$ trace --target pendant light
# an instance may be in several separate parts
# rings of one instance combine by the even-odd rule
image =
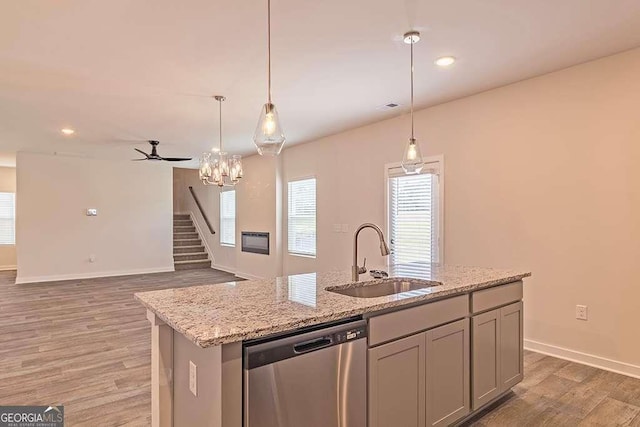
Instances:
[[[223,151],[222,128],[222,102],[227,99],[223,96],[214,96],[214,98],[219,104],[219,148],[217,152],[204,152],[200,160],[200,164],[199,173],[200,179],[204,185],[216,185],[219,187],[226,187],[235,186],[243,176],[242,163],[240,155],[230,155]]]
[[[271,1],[267,0],[268,12],[268,33],[267,37],[268,45],[268,102],[263,106],[253,139],[256,146],[257,150],[260,155],[277,156],[280,152],[285,142],[285,137],[280,124],[278,113],[276,107],[272,102],[271,85],[271,6],[270,8]]]
[[[424,161],[421,154],[420,147],[414,136],[414,75],[413,52],[413,45],[420,40],[420,33],[416,31],[411,31],[404,34],[404,42],[410,45],[410,66],[411,84],[410,88],[411,92],[410,106],[411,110],[411,137],[410,137],[405,150],[402,162],[402,167],[406,175],[407,174],[419,174],[422,170],[424,166]]]

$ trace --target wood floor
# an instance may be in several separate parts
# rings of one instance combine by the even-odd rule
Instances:
[[[211,269],[41,284],[14,285],[15,273],[0,271],[0,405],[64,404],[66,426],[150,426],[150,329],[143,308],[132,298],[133,292],[229,281],[235,276]],[[507,398],[490,411],[471,421],[468,426],[640,426],[640,380],[635,379],[527,351],[525,358],[525,378]]]
[[[472,426],[601,426],[627,426],[640,427],[640,380],[532,352],[525,352],[525,379],[513,389],[513,393],[505,400],[468,424]]]
[[[65,406],[65,426],[150,426],[150,327],[143,307],[133,299],[133,292],[233,281],[235,276],[212,269],[202,269],[166,273],[37,284],[14,285],[15,272],[0,272],[0,405],[38,405],[61,404]]]

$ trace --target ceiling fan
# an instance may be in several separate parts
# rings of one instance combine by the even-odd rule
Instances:
[[[146,157],[143,159],[132,159],[135,161],[142,161],[146,160],[159,161],[186,161],[193,160],[190,158],[183,158],[165,157],[161,157],[157,152],[157,146],[159,145],[159,141],[155,140],[147,140],[152,147],[151,153],[148,154],[141,150],[136,148],[133,149]]]

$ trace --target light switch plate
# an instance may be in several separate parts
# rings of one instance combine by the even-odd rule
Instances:
[[[189,388],[192,394],[197,397],[197,366],[191,361],[189,361]]]

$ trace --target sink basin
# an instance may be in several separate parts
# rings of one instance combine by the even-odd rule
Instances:
[[[328,287],[326,290],[332,292],[348,296],[360,298],[372,298],[393,295],[407,292],[416,291],[442,285],[442,283],[433,281],[419,281],[408,279],[390,279],[386,280],[368,282]]]

